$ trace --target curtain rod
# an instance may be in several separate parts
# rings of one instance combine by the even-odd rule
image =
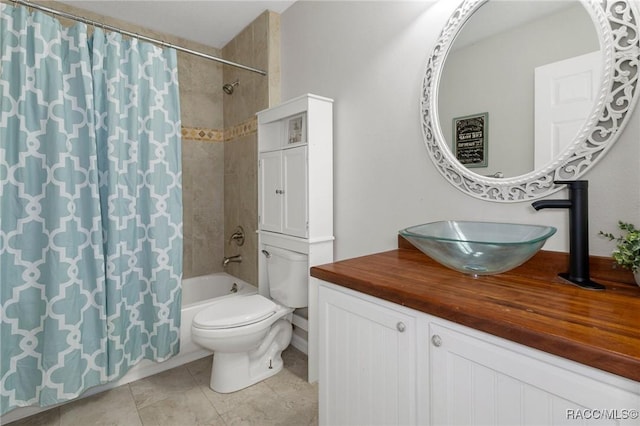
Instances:
[[[65,12],[57,10],[24,0],[9,0],[15,3],[55,15],[87,24],[96,27],[98,27],[127,36],[132,37],[159,45],[163,47],[172,48],[179,51],[224,64],[260,74],[264,76],[268,74],[266,71],[230,61],[204,53],[186,48],[132,32],[109,25],[95,21]]]

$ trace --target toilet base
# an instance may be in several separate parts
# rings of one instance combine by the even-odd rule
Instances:
[[[214,352],[210,384],[210,388],[219,393],[230,393],[243,389],[275,375],[282,370],[283,364],[281,353],[290,343],[292,336],[292,326],[289,321],[282,319],[274,323],[259,347],[251,351],[236,353]]]

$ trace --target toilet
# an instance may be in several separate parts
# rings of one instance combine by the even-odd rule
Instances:
[[[278,373],[283,367],[281,352],[290,344],[292,336],[291,314],[295,308],[307,307],[308,303],[308,262],[307,255],[276,247],[265,245],[263,252],[267,259],[266,264],[270,298],[257,294],[225,298],[209,306],[196,314],[191,325],[192,338],[194,342],[214,352],[210,386],[215,391],[221,393],[234,392],[250,386]]]

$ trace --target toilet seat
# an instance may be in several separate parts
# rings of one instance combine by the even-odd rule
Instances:
[[[259,322],[264,320],[272,316],[276,313],[278,306],[272,301],[258,294],[239,297],[232,297],[224,299],[201,311],[196,314],[193,320],[193,326],[204,330],[225,329],[239,327]]]

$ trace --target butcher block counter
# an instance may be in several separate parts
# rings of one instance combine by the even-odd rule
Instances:
[[[640,288],[634,282],[631,272],[614,268],[611,259],[591,257],[591,278],[607,287],[604,291],[585,290],[562,281],[556,274],[567,269],[567,254],[541,251],[525,264],[511,271],[499,275],[472,277],[441,266],[398,236],[398,249],[311,268],[311,276],[347,288],[466,326],[636,381],[640,381]]]

